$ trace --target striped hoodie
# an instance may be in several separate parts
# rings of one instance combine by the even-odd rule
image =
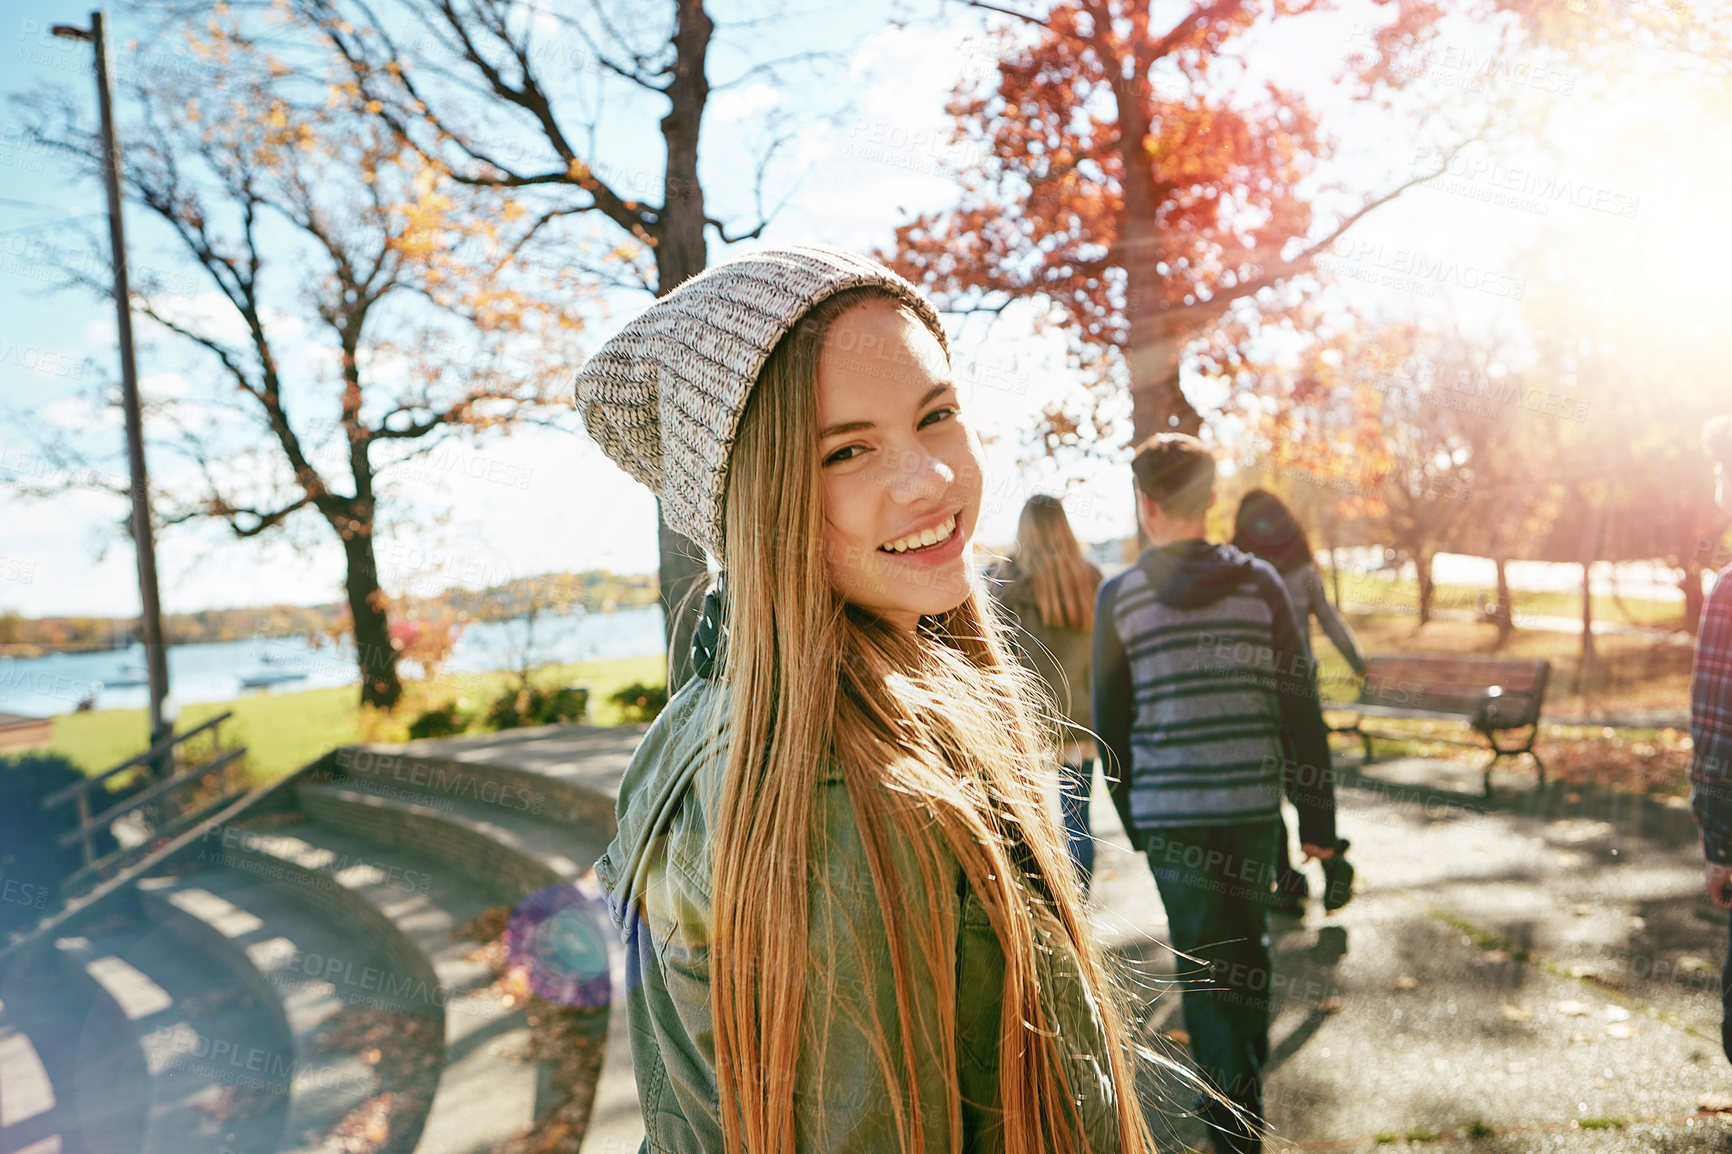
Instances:
[[[1231,546],[1192,539],[1145,551],[1137,564],[1103,584],[1098,594],[1093,645],[1093,697],[1095,726],[1114,801],[1127,830],[1259,823],[1276,818],[1283,785],[1297,808],[1302,843],[1333,845],[1335,811],[1330,754],[1306,644],[1286,589],[1274,567]]]

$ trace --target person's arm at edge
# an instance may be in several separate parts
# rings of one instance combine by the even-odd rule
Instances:
[[[1688,775],[1692,784],[1691,805],[1699,827],[1704,855],[1711,866],[1732,866],[1732,578],[1722,574],[1708,598],[1699,627],[1692,680],[1690,729],[1694,749]]]
[[[1133,694],[1127,655],[1115,624],[1113,610],[1120,580],[1116,577],[1101,584],[1097,597],[1091,652],[1091,701],[1103,776],[1109,784],[1112,800],[1134,850],[1137,846],[1136,832],[1130,814],[1130,735],[1133,712]]]
[[[1333,645],[1357,675],[1364,675],[1365,662],[1352,630],[1327,598],[1320,576],[1314,566],[1307,564],[1304,581],[1309,607]]]
[[[1258,586],[1271,611],[1271,631],[1284,752],[1288,763],[1284,777],[1286,790],[1298,812],[1300,841],[1304,844],[1332,849],[1336,840],[1332,764],[1325,723],[1303,637],[1299,631],[1297,614],[1285,585],[1272,566],[1258,560],[1254,569]]]

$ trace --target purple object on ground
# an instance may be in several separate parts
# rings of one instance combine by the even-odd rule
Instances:
[[[609,1006],[612,995],[607,936],[612,927],[603,900],[585,894],[577,886],[563,883],[542,888],[520,901],[511,914],[505,936],[510,967],[523,971],[533,992],[547,1001],[572,1007],[595,1008]]]

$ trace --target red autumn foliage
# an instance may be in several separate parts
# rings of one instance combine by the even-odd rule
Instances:
[[[1018,299],[1041,298],[1069,335],[1072,358],[1098,399],[1130,385],[1134,440],[1172,428],[1196,432],[1202,419],[1179,388],[1179,366],[1189,343],[1220,320],[1234,302],[1291,281],[1363,214],[1429,175],[1410,166],[1370,191],[1344,191],[1350,207],[1321,212],[1312,198],[1336,143],[1302,93],[1248,80],[1243,58],[1251,42],[1267,52],[1272,29],[1335,6],[1328,0],[1200,0],[1175,24],[1169,9],[1155,20],[1148,0],[1059,0],[1042,16],[1007,20],[997,33],[998,71],[982,88],[963,84],[948,107],[964,163],[953,172],[961,193],[953,209],[923,215],[899,229],[886,259],[953,309],[995,311]],[[1390,106],[1445,48],[1444,27],[1476,29],[1498,55],[1549,59],[1596,50],[1621,36],[1676,40],[1690,34],[1687,19],[1671,10],[1522,0],[1372,0],[1362,34],[1344,53],[1338,84],[1351,97]],[[1010,14],[995,3],[974,6]]]

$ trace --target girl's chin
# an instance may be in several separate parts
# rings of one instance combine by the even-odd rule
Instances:
[[[966,570],[960,570],[953,574],[933,574],[933,580],[902,591],[888,581],[875,589],[864,589],[847,596],[848,600],[886,620],[912,626],[920,617],[942,615],[960,606],[970,596]]]

